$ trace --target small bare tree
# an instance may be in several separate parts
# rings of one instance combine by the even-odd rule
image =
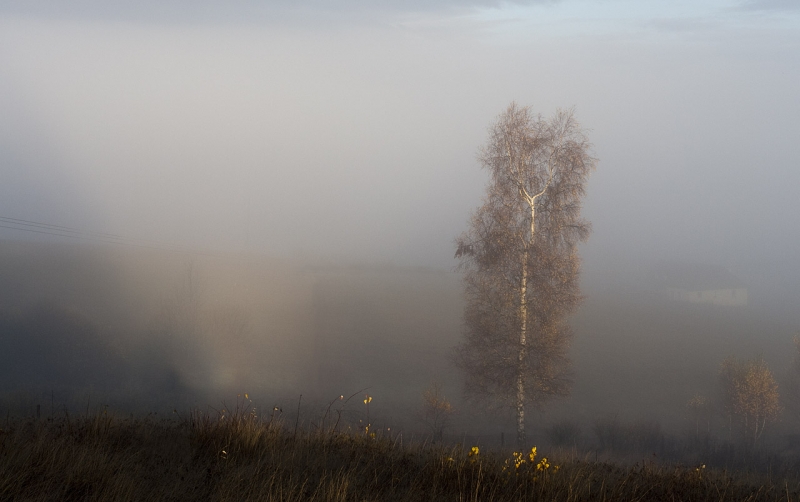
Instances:
[[[786,376],[784,388],[783,386],[784,401],[789,409],[792,417],[796,419],[800,414],[800,330],[794,336],[792,340],[793,346],[793,367]]]
[[[465,313],[465,339],[458,349],[458,363],[466,374],[467,395],[486,398],[515,409],[517,420],[517,443],[521,448],[525,442],[525,408],[527,403],[539,403],[549,396],[568,393],[570,382],[567,353],[571,332],[566,320],[581,300],[578,282],[579,265],[576,245],[588,236],[590,225],[579,216],[585,183],[597,160],[589,154],[590,142],[570,111],[559,111],[548,121],[513,102],[489,130],[489,139],[479,156],[480,162],[492,175],[483,204],[472,217],[470,229],[457,240],[456,256],[461,258],[467,303]]]
[[[767,425],[777,419],[781,409],[779,401],[778,385],[762,356],[746,361],[740,361],[732,356],[725,359],[721,365],[720,376],[723,408],[729,419],[729,427],[733,429],[733,418],[737,418],[747,442],[754,446],[762,435]]]
[[[708,407],[708,399],[704,396],[698,393],[697,392],[687,403],[687,408],[692,412],[694,419],[696,428],[695,433],[696,438],[700,436],[699,427],[701,420],[705,422],[706,433],[710,433],[710,419]]]
[[[440,382],[434,382],[422,393],[422,420],[432,432],[434,441],[442,441],[444,430],[448,427],[453,414],[454,410],[449,400],[443,394]]]

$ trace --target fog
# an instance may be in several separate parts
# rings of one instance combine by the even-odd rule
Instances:
[[[4,381],[5,404],[22,409],[58,390],[65,405],[92,395],[100,401],[140,409],[204,404],[245,391],[286,407],[301,394],[311,403],[366,389],[385,405],[383,417],[412,427],[421,391],[437,380],[462,410],[458,429],[493,435],[510,422],[462,404],[459,376],[449,356],[461,333],[463,303],[453,244],[481,200],[488,177],[475,158],[492,121],[513,100],[546,116],[572,106],[594,145],[598,166],[588,185],[583,215],[594,225],[590,240],[581,249],[585,303],[573,320],[574,395],[543,408],[543,424],[567,416],[586,424],[600,417],[659,420],[676,431],[685,425],[685,402],[697,391],[713,397],[717,368],[724,357],[763,355],[784,381],[791,373],[791,337],[800,327],[800,238],[796,189],[800,184],[800,9],[796,2],[771,0],[695,2],[562,1],[552,2],[440,1],[376,6],[358,1],[263,4],[242,0],[220,7],[212,2],[73,2],[0,0],[0,299],[7,347],[15,347]],[[747,287],[746,307],[716,308],[668,302],[651,273],[660,262],[722,267]]]

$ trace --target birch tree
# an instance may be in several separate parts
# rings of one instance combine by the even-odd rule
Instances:
[[[757,357],[748,361],[741,361],[732,356],[723,361],[719,372],[722,394],[722,401],[723,409],[729,419],[729,428],[732,429],[734,416],[738,418],[747,443],[755,446],[768,424],[776,420],[781,411],[777,384],[763,357]]]
[[[483,203],[472,216],[469,230],[457,239],[456,257],[461,258],[466,300],[464,339],[457,350],[457,362],[466,374],[466,391],[469,396],[488,399],[497,404],[511,407],[516,413],[518,446],[525,444],[525,411],[528,404],[539,405],[552,395],[568,394],[571,383],[567,353],[571,336],[567,320],[581,300],[578,281],[579,265],[576,244],[588,237],[590,226],[580,215],[586,180],[597,162],[590,154],[591,144],[570,110],[559,110],[547,121],[529,109],[512,103],[489,129],[489,139],[478,155],[481,166],[490,172],[490,180]]]

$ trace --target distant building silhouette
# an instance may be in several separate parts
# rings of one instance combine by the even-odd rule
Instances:
[[[746,285],[725,268],[720,266],[691,263],[662,263],[656,266],[656,278],[670,299],[686,302],[726,306],[746,306],[748,302],[748,291]]]

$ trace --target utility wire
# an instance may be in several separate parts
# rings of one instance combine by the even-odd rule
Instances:
[[[189,253],[219,257],[212,253],[193,250],[184,247],[146,239],[134,239],[125,237],[121,235],[104,232],[86,231],[77,228],[36,221],[0,216],[0,228],[22,231],[26,232],[60,237],[99,241],[106,243],[138,247]]]
[[[128,242],[118,239],[108,239],[97,236],[85,235],[76,232],[68,233],[61,233],[44,230],[38,230],[34,228],[24,228],[13,226],[9,226],[0,224],[0,228],[10,229],[15,230],[39,234],[70,238],[74,238],[99,241],[107,243],[117,244],[141,247],[164,249],[166,249],[155,246],[141,244],[134,242]],[[178,250],[176,249],[169,248],[172,250]]]
[[[126,240],[124,236],[102,232],[89,232],[74,228],[65,226],[27,220],[0,216],[0,222],[9,223],[15,225],[19,225],[29,227],[33,227],[56,230],[66,232],[100,236],[110,238]]]
[[[170,246],[170,245],[155,241],[149,241],[146,239],[132,239],[121,235],[104,232],[88,231],[82,230],[77,228],[40,222],[0,216],[0,223],[5,223],[14,225],[16,229],[25,230],[25,228],[18,228],[16,226],[48,230],[59,232],[59,235],[67,234],[86,237],[115,240],[131,242],[135,241],[144,242],[148,242],[162,246]],[[13,227],[3,227],[7,229]]]

